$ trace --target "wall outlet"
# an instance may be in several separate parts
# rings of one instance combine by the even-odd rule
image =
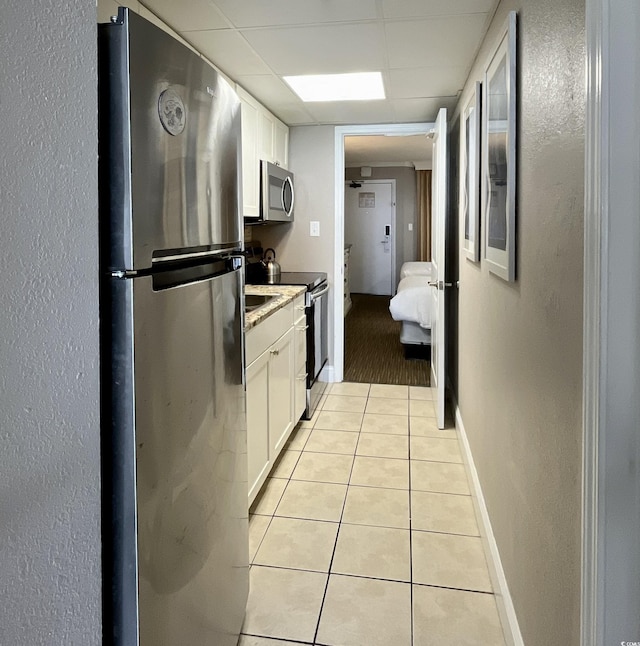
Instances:
[[[413,231],[413,223],[408,223],[408,231]]]
[[[310,221],[310,236],[315,237],[319,237],[320,235],[320,222],[318,221]]]

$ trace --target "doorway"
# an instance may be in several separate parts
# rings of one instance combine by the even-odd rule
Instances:
[[[340,284],[344,279],[345,213],[344,189],[345,181],[345,137],[350,136],[371,136],[378,135],[397,136],[426,135],[435,127],[432,122],[409,124],[391,124],[339,126],[335,128],[335,149],[334,168],[335,206],[334,275],[336,284]],[[333,311],[334,320],[333,351],[334,362],[333,369],[333,374],[327,374],[327,378],[332,381],[342,381],[344,377],[345,344],[344,295],[342,289],[335,289],[333,296],[334,300]]]
[[[396,180],[359,180],[345,183],[345,243],[351,246],[349,257],[349,288],[351,293],[389,296],[393,295],[395,289],[396,223]]]

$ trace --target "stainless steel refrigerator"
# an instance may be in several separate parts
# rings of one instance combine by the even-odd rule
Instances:
[[[99,146],[101,249],[101,310],[103,421],[104,643],[131,646],[235,646],[244,616],[249,580],[245,398],[243,379],[242,241],[240,161],[240,104],[230,85],[196,54],[140,16],[121,8],[115,21],[99,26]]]

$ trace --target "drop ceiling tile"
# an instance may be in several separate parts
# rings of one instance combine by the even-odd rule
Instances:
[[[304,105],[283,81],[274,75],[251,75],[238,77],[237,82],[248,92],[263,104],[287,125],[316,123],[314,118],[305,110]]]
[[[97,7],[97,12],[98,16],[97,19],[98,23],[105,23],[110,22],[111,16],[117,16],[118,12],[119,6],[114,0],[99,0]]]
[[[386,73],[386,80],[385,85],[387,97],[391,99],[410,98],[422,98],[454,95],[463,88],[468,72],[468,68],[460,67],[426,67],[410,69],[390,70]]]
[[[153,13],[143,6],[140,6],[140,15],[150,22],[154,24],[193,51],[198,54],[201,53],[185,40],[169,25]]]
[[[374,71],[381,70],[384,62],[384,36],[380,27],[373,23],[319,26],[257,30],[247,30],[242,32],[254,49],[278,75],[317,74]]]
[[[144,5],[174,29],[180,32],[196,30],[223,29],[231,27],[228,22],[213,3],[208,0],[189,0],[188,4],[171,0],[145,0]]]
[[[308,103],[304,106],[319,123],[330,124],[365,124],[388,123],[396,121],[393,107],[389,101],[348,101],[346,102],[328,102]]]
[[[375,0],[350,0],[346,2],[321,0],[252,0],[216,0],[216,4],[227,17],[237,27],[241,28],[246,27],[324,23],[375,19],[377,15]]]
[[[453,17],[439,17],[426,20],[404,21],[393,21],[385,23],[389,62],[389,67],[393,69],[447,66],[469,68],[485,32],[485,18],[482,14]]]
[[[242,75],[268,74],[272,72],[255,53],[239,33],[228,30],[211,30],[209,31],[193,31],[186,34],[193,45],[198,49],[217,66],[234,79]]]
[[[272,104],[269,108],[272,112],[286,124],[290,126],[317,124],[317,120],[304,108],[304,105],[301,101],[296,103],[286,103],[282,104],[278,103]]]
[[[138,0],[116,0],[118,5],[132,9],[135,12],[142,15],[144,7],[143,8]]]
[[[397,18],[416,17],[440,15],[458,15],[468,13],[482,13],[492,12],[497,3],[496,0],[429,0],[429,3],[424,0],[382,0],[383,14],[385,18]]]
[[[393,107],[396,121],[401,123],[406,122],[410,123],[415,122],[428,122],[435,121],[440,107],[446,107],[451,114],[457,103],[457,97],[440,97],[438,98],[416,99],[398,99],[389,101]]]
[[[290,89],[288,85],[275,75],[245,75],[237,77],[236,81],[248,92],[258,100],[267,106],[273,103],[300,103],[300,100],[294,92]]]

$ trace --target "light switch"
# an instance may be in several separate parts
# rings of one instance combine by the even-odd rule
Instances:
[[[315,237],[319,237],[320,235],[320,222],[318,221],[310,221],[310,236]]]
[[[408,223],[408,231],[413,231],[413,223],[409,222],[411,223]]]

